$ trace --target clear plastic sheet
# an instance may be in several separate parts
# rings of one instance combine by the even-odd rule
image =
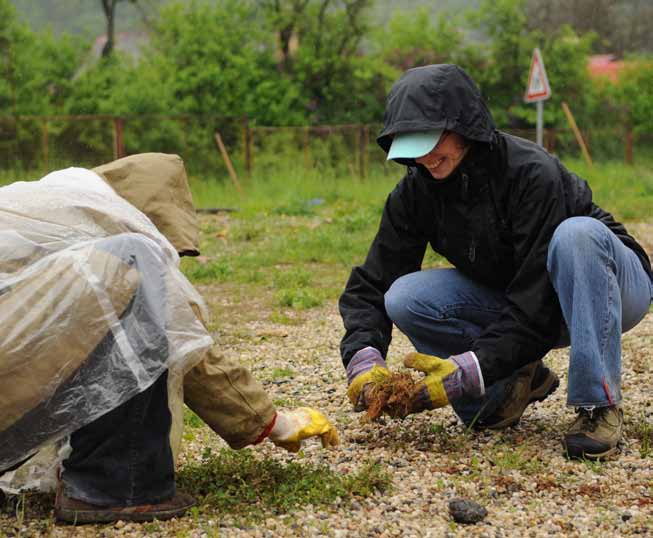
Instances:
[[[29,464],[0,478],[0,488],[12,493],[30,487],[45,487],[42,480],[68,435],[149,387],[167,369],[176,380],[203,358],[212,341],[201,320],[208,317],[203,301],[178,268],[179,258],[174,248],[145,215],[116,194],[98,175],[85,169],[71,168],[49,174],[38,182],[19,182],[0,189],[0,470],[8,468],[42,450]]]

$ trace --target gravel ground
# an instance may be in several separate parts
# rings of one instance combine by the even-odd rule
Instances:
[[[559,441],[574,412],[565,406],[567,349],[552,352],[544,360],[561,377],[560,389],[543,403],[530,406],[517,427],[498,433],[467,433],[449,409],[427,412],[399,421],[365,424],[351,410],[345,394],[345,378],[337,348],[343,329],[335,304],[297,313],[298,325],[281,325],[270,322],[264,301],[246,300],[223,285],[200,288],[213,309],[248,312],[219,322],[216,336],[226,354],[248,364],[281,406],[309,405],[322,409],[338,426],[343,444],[337,450],[323,451],[314,440],[306,444],[302,461],[326,464],[343,474],[359,468],[366,461],[380,461],[392,475],[393,487],[391,493],[317,510],[309,507],[285,516],[271,516],[251,526],[242,527],[227,514],[203,513],[177,520],[146,525],[132,524],[75,528],[54,526],[51,516],[20,521],[6,515],[0,516],[0,536],[73,536],[250,537],[295,536],[456,537],[630,536],[653,536],[653,446],[644,458],[640,430],[653,428],[653,313],[623,338],[623,382],[627,435],[619,456],[599,465],[565,460]],[[457,496],[476,501],[486,508],[489,515],[477,525],[455,525],[448,514],[448,502]],[[203,426],[185,443],[181,461],[196,460],[205,446],[219,448],[226,445]],[[390,367],[399,367],[402,355],[412,348],[406,339],[396,331],[389,355]],[[284,461],[294,458],[266,442],[254,449],[259,455]],[[274,369],[291,369],[292,376],[275,378]]]

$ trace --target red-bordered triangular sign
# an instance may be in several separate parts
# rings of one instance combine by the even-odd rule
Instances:
[[[537,47],[534,50],[529,73],[528,84],[526,92],[524,96],[524,100],[529,103],[548,99],[551,95],[551,91],[540,51]]]

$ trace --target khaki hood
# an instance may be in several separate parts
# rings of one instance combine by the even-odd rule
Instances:
[[[161,233],[169,240],[181,256],[199,256],[199,228],[183,160],[177,155],[158,153],[144,153],[123,158],[97,167],[92,170],[101,177],[122,197],[148,216]]]

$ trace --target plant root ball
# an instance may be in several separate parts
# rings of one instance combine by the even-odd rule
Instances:
[[[382,381],[374,384],[366,394],[365,398],[368,404],[367,416],[370,421],[375,421],[384,413],[393,418],[405,418],[410,412],[413,400],[419,384],[408,372],[394,372]]]

